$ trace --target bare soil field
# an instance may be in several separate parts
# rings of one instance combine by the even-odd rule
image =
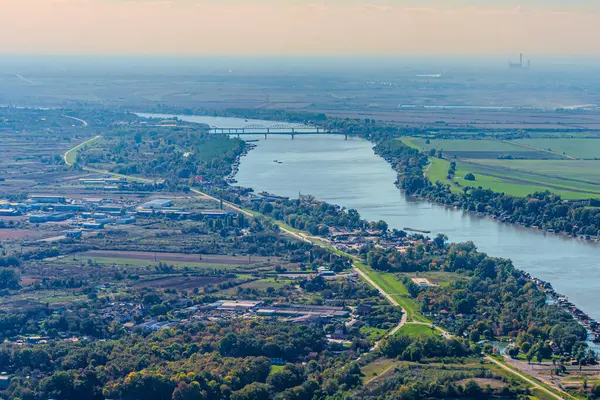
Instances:
[[[93,250],[81,253],[76,256],[87,257],[114,258],[140,260],[171,262],[191,262],[196,263],[242,265],[249,263],[249,259],[247,256],[208,255],[173,253],[127,251],[105,250]],[[275,256],[271,258],[265,257],[253,256],[250,261],[252,263],[277,262],[281,260]]]
[[[35,238],[43,236],[48,234],[48,232],[28,230],[26,229],[0,229],[0,240],[15,239],[31,238]]]

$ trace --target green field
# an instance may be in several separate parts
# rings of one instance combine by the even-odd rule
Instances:
[[[90,148],[97,144],[98,140],[103,139],[99,136],[98,136],[84,142],[65,153],[64,159],[67,164],[71,165],[75,163],[79,152]]]
[[[430,322],[425,317],[420,314],[418,305],[415,300],[411,298],[405,285],[400,281],[399,277],[391,273],[376,271],[361,263],[354,263],[364,272],[378,285],[395,300],[406,310],[408,321]]]
[[[438,336],[440,334],[430,328],[432,327],[428,325],[416,324],[405,324],[397,333],[397,334],[406,336],[411,337],[429,337]]]
[[[512,151],[521,151],[521,147],[497,140],[483,139],[482,140],[476,139],[435,139],[413,138],[402,139],[405,143],[408,142],[412,143],[415,147],[427,152],[432,149],[454,152],[472,152],[477,151],[506,153]]]
[[[513,158],[526,159],[559,159],[563,156],[553,154],[542,149],[534,149],[500,140],[488,139],[430,139],[409,137],[402,139],[403,143],[411,147],[427,152],[433,149],[442,151],[446,159],[470,159],[474,158],[481,159],[495,159],[510,156]]]
[[[69,264],[84,264],[90,262],[94,264],[112,266],[124,266],[122,267],[133,266],[137,267],[154,266],[159,265],[160,262],[130,258],[108,257],[97,257],[77,256],[75,257],[70,256],[54,260],[54,262]],[[162,263],[175,266],[176,267],[184,267],[204,269],[238,269],[239,266],[232,264],[209,263],[195,262],[169,261],[162,261]]]
[[[402,138],[403,142],[412,147],[427,150],[433,148],[444,149],[444,159],[430,157],[425,173],[429,180],[450,185],[450,189],[455,192],[460,192],[466,187],[480,187],[502,193],[523,197],[538,191],[548,191],[558,194],[565,199],[576,200],[600,197],[600,160],[581,160],[553,155],[548,150],[564,152],[570,157],[588,157],[597,153],[600,158],[600,139],[530,139],[515,141],[521,145],[494,140],[466,139],[429,139],[429,145],[424,138]],[[454,179],[447,178],[451,160],[457,163]],[[466,173],[474,173],[476,181],[464,180]],[[525,159],[503,159],[508,154]],[[533,146],[537,149],[529,149],[523,146]]]
[[[463,275],[451,272],[435,271],[429,272],[419,272],[418,274],[412,273],[399,273],[398,276],[405,276],[410,278],[414,277],[425,278],[431,282],[437,284],[442,287],[446,287],[450,285],[450,283],[457,281],[467,281],[469,278]]]
[[[457,163],[456,181],[465,186],[480,186],[496,191],[519,196],[523,196],[541,190],[547,190],[559,194],[564,198],[573,200],[600,197],[600,161],[556,160],[474,160],[470,163]],[[474,182],[467,182],[463,178],[467,172],[475,173],[477,180]]]
[[[379,358],[367,364],[360,369],[363,374],[363,382],[366,383],[373,379],[375,377],[392,370],[397,366],[401,364],[402,362],[396,360],[385,358]]]
[[[293,281],[289,280],[284,280],[280,279],[276,280],[273,278],[267,278],[263,279],[260,279],[240,285],[241,288],[246,289],[250,289],[265,290],[270,287],[274,289],[279,289]]]
[[[515,143],[535,148],[558,153],[568,156],[580,159],[600,159],[600,139],[586,138],[538,138],[536,139],[523,139],[512,141]]]

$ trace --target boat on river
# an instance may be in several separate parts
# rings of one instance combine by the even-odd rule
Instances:
[[[432,232],[428,230],[424,230],[409,228],[405,227],[404,230],[407,231],[415,232],[419,233],[428,234]]]

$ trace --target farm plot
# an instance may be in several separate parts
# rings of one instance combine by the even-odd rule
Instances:
[[[140,266],[159,263],[175,263],[180,266],[222,269],[235,269],[241,267],[255,266],[266,263],[278,263],[282,260],[276,257],[240,256],[218,255],[207,255],[176,253],[145,252],[133,251],[101,250],[93,250],[85,252],[74,254],[61,260],[65,262],[70,262],[74,259],[79,259],[82,261],[90,260],[95,263],[109,265],[125,265]]]
[[[547,138],[525,139],[515,140],[514,143],[539,149],[553,152],[580,159],[587,159],[589,160],[600,159],[600,138],[566,138]]]
[[[512,160],[482,159],[458,160],[454,179],[448,179],[447,175],[450,164],[448,160],[430,157],[430,163],[425,173],[431,182],[440,182],[450,185],[451,190],[455,192],[461,192],[464,187],[480,187],[494,191],[522,197],[535,192],[547,190],[560,195],[565,199],[574,200],[594,198],[600,197],[600,160]],[[474,173],[476,181],[468,181],[464,179],[467,173]]]
[[[136,283],[132,286],[140,287],[165,289],[169,288],[186,289],[191,289],[203,287],[210,285],[217,285],[227,280],[226,278],[209,276],[187,277],[179,276],[177,277],[171,277],[142,281]]]
[[[484,139],[435,139],[413,138],[403,138],[403,142],[410,146],[426,152],[433,150],[438,150],[442,152],[446,158],[451,159],[455,158],[460,159],[494,159],[501,158],[524,159],[559,159],[564,157],[543,150],[533,149],[527,147],[498,140]]]
[[[457,163],[455,182],[462,186],[480,187],[517,196],[525,196],[534,192],[547,190],[560,195],[564,198],[573,200],[595,198],[600,196],[600,187],[589,178],[596,179],[593,171],[585,171],[585,166],[577,165],[578,161],[558,160],[472,160],[472,162],[461,162]],[[477,181],[465,181],[464,176],[469,172],[474,173]],[[585,174],[589,180],[584,179]]]

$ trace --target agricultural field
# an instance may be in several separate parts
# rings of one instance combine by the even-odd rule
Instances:
[[[402,140],[411,146],[426,152],[433,150],[442,151],[446,159],[493,159],[509,157],[513,159],[559,159],[564,157],[539,149],[532,149],[505,141],[489,139],[436,139],[414,138],[406,138]]]
[[[448,184],[452,191],[459,192],[466,187],[480,187],[502,193],[523,197],[538,191],[550,191],[558,194],[565,199],[572,200],[595,198],[600,197],[600,160],[580,159],[593,156],[600,147],[600,139],[567,138],[557,139],[542,138],[520,140],[513,142],[490,140],[403,138],[403,142],[412,147],[426,150],[435,148],[443,151],[442,158],[430,156],[430,163],[425,172],[430,181]],[[451,162],[456,162],[456,171],[453,179],[447,178]],[[469,172],[475,175],[475,181],[469,181],[464,178]]]
[[[357,263],[362,271],[366,273],[375,283],[381,287],[388,293],[406,310],[409,321],[429,322],[426,318],[422,316],[418,310],[418,306],[414,299],[410,297],[410,295],[404,283],[400,280],[400,276],[392,273],[383,272],[374,270],[362,264]]]
[[[278,257],[244,256],[210,255],[175,253],[149,252],[133,251],[102,250],[94,250],[72,255],[73,259],[91,260],[104,260],[103,265],[108,263],[125,265],[132,264],[137,265],[136,261],[140,261],[143,264],[148,264],[148,261],[153,262],[176,263],[191,264],[200,266],[205,265],[212,267],[216,265],[231,268],[242,266],[256,265],[273,262],[277,263],[281,261]]]
[[[507,386],[525,388],[531,385],[514,376],[489,361],[481,361],[474,359],[465,359],[463,363],[444,364],[436,363],[425,364],[413,362],[402,361],[386,358],[378,358],[360,367],[363,375],[363,383],[367,388],[384,378],[390,376],[398,371],[409,371],[422,379],[426,379],[433,376],[442,376],[450,373],[463,377],[454,383],[463,385],[470,380],[474,380],[483,387],[488,385],[498,388]],[[486,376],[485,378],[476,376],[482,375],[482,370]]]
[[[600,138],[568,138],[547,138],[521,139],[513,141],[514,143],[532,148],[541,149],[561,154],[578,159],[584,159],[591,160],[600,159]]]

